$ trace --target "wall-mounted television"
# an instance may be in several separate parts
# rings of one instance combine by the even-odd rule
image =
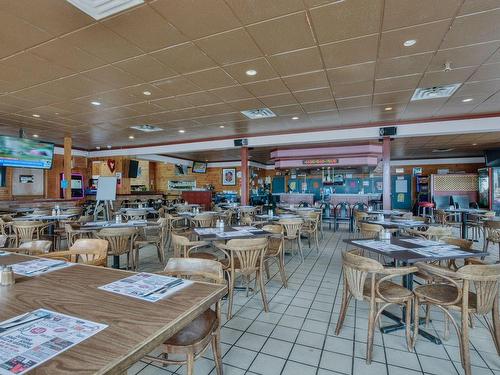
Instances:
[[[500,149],[494,149],[490,150],[487,150],[484,152],[485,156],[485,162],[487,167],[500,167]]]
[[[0,136],[0,167],[38,168],[39,169],[51,169],[54,152],[54,144],[31,139],[6,136]]]
[[[193,163],[192,170],[193,173],[206,173],[207,165],[207,163],[203,162],[194,161]]]

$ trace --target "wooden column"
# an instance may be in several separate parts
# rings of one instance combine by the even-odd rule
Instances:
[[[248,147],[242,147],[240,151],[241,161],[241,177],[240,181],[241,193],[241,205],[248,205],[248,191],[249,181],[248,176],[249,172],[248,165]]]
[[[382,151],[383,163],[383,210],[391,210],[391,185],[390,162],[390,158],[391,146],[390,141],[391,143],[390,137],[383,137],[383,147]]]
[[[72,137],[65,137],[64,140],[64,177],[67,183],[67,187],[64,191],[64,199],[71,199],[71,179],[72,145]]]

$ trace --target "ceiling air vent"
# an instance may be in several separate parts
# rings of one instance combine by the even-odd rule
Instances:
[[[240,112],[245,116],[250,119],[256,119],[269,118],[276,117],[276,114],[269,109],[267,108],[262,108],[260,109],[245,110]]]
[[[458,88],[462,84],[458,83],[456,84],[444,85],[440,86],[436,86],[428,88],[417,88],[412,96],[411,101],[415,101],[429,99],[443,98],[451,96]]]
[[[153,132],[162,131],[163,129],[158,127],[146,124],[141,125],[131,126],[132,129],[138,130],[144,132]]]
[[[122,11],[144,3],[144,0],[66,0],[70,3],[95,19],[99,20],[109,16],[113,15]]]

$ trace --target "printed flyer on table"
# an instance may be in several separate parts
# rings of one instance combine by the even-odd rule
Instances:
[[[44,309],[38,309],[29,314],[26,318],[27,321],[36,320],[21,326],[15,327],[0,334],[0,375],[23,374],[103,330],[107,325],[85,320]],[[8,326],[7,322],[2,322],[0,326]],[[16,317],[10,320],[20,318]]]

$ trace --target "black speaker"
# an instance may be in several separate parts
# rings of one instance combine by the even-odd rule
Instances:
[[[135,160],[130,160],[129,162],[128,177],[131,178],[137,178],[138,173],[139,161]]]
[[[234,142],[234,146],[236,147],[247,146],[248,144],[248,139],[235,139]]]
[[[379,129],[379,135],[382,136],[393,136],[397,134],[397,127],[382,127],[380,128]]]

